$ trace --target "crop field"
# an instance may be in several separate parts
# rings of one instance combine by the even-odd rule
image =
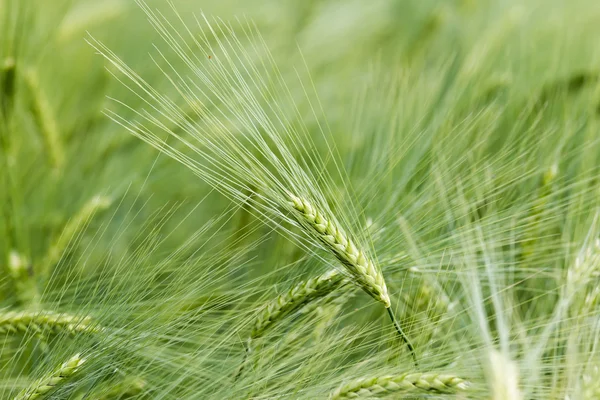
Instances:
[[[600,400],[600,5],[594,0],[0,0],[0,399],[178,400],[183,399],[395,399]]]

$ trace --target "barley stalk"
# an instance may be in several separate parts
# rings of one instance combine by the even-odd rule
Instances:
[[[469,383],[463,379],[451,374],[423,373],[405,373],[403,374],[359,379],[342,386],[331,395],[329,399],[364,398],[381,397],[396,393],[398,394],[411,392],[444,393],[455,393],[467,389]]]
[[[74,335],[78,333],[96,333],[100,332],[104,329],[93,324],[89,316],[83,317],[49,311],[34,312],[22,311],[5,311],[0,313],[0,334],[34,332],[35,334],[50,333],[58,334],[62,332]]]
[[[363,251],[357,248],[353,241],[338,225],[334,220],[326,217],[308,201],[290,194],[291,205],[301,217],[297,219],[302,226],[309,227],[326,247],[331,250],[336,257],[346,268],[349,273],[354,279],[355,283],[375,299],[383,303],[398,333],[409,349],[416,364],[416,357],[413,346],[399,324],[390,308],[391,303],[386,284],[382,273]]]
[[[346,268],[357,284],[371,296],[384,304],[387,309],[391,304],[385,281],[382,274],[375,265],[367,256],[363,251],[358,249],[351,238],[332,220],[327,218],[306,200],[290,194],[292,207],[299,212],[302,217],[299,221],[304,225],[308,225],[316,231],[317,235],[321,241],[327,248],[331,250],[338,259]]]
[[[46,376],[41,379],[33,385],[20,393],[15,398],[15,400],[27,400],[42,399],[46,397],[59,386],[63,384],[74,375],[85,361],[80,354],[77,354],[71,358],[60,366],[57,370]]]

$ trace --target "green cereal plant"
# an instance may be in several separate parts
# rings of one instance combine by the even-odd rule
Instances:
[[[466,390],[469,385],[467,381],[455,375],[450,374],[426,373],[407,373],[396,375],[391,375],[369,378],[361,378],[345,384],[332,393],[330,397],[331,400],[351,398],[369,398],[382,397],[394,394],[401,396],[405,394],[417,392],[428,393],[455,393]]]
[[[105,393],[94,398],[97,400],[109,400],[124,399],[133,397],[138,395],[143,392],[145,387],[147,386],[147,382],[143,378],[136,376],[126,376],[122,380],[112,387]]]
[[[294,286],[289,290],[268,303],[262,310],[257,318],[251,331],[250,339],[253,340],[260,338],[275,324],[283,318],[293,312],[298,310],[308,304],[328,295],[337,289],[349,283],[345,277],[336,270],[332,270],[323,274],[300,283]]]
[[[13,280],[16,291],[16,295],[21,304],[27,304],[31,306],[36,306],[39,302],[40,294],[37,288],[35,280],[32,275],[32,266],[30,261],[20,253],[13,249],[9,254],[8,261],[8,270]]]
[[[65,152],[61,137],[59,128],[55,113],[47,96],[40,85],[38,76],[33,70],[29,70],[24,75],[24,82],[30,97],[30,109],[46,148],[49,164],[56,170],[60,170],[65,162]]]
[[[582,400],[592,400],[600,398],[600,385],[599,381],[600,375],[600,370],[596,364],[595,366],[591,367],[591,371],[583,374],[581,385],[581,395]]]
[[[279,321],[285,317],[309,304],[316,304],[316,301],[330,294],[339,288],[349,284],[349,282],[344,275],[335,270],[331,270],[323,274],[297,284],[287,291],[265,305],[259,314],[251,330],[250,336],[247,341],[246,346],[246,354],[244,360],[237,373],[236,378],[240,376],[243,371],[248,355],[253,351],[253,342],[261,337]]]
[[[354,242],[340,227],[334,219],[326,217],[308,201],[294,195],[290,195],[291,204],[297,212],[299,223],[314,233],[325,247],[329,249],[344,266],[352,278],[354,283],[375,299],[384,305],[399,334],[409,349],[416,363],[414,347],[397,322],[390,308],[391,303],[384,277],[381,271],[363,250],[359,249]]]
[[[93,216],[97,213],[110,207],[112,200],[111,198],[103,195],[96,195],[86,202],[83,206],[67,223],[62,230],[60,235],[49,248],[46,254],[42,265],[41,272],[42,276],[47,276],[50,272],[51,267],[59,262],[64,252],[68,247],[72,240],[75,240],[78,233],[82,231]]]
[[[58,387],[59,387],[72,378],[86,360],[82,358],[80,354],[76,354],[54,371],[48,375],[40,379],[31,386],[20,393],[15,398],[15,400],[32,400],[48,398],[51,393]]]
[[[103,328],[94,323],[90,316],[84,317],[61,313],[57,313],[50,311],[0,311],[0,334],[28,333],[43,334],[54,334],[65,333],[73,335],[80,333],[97,333],[102,332]]]

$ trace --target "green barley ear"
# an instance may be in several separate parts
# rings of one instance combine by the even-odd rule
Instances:
[[[47,151],[47,155],[50,165],[54,168],[60,170],[64,163],[65,157],[63,144],[61,141],[58,123],[50,102],[46,94],[42,89],[37,76],[34,71],[30,70],[24,76],[25,87],[29,93],[30,104],[29,106]]]
[[[297,284],[285,293],[266,304],[258,316],[254,324],[246,344],[246,354],[242,363],[236,374],[236,380],[241,374],[245,366],[248,355],[252,353],[253,347],[253,342],[261,337],[278,322],[285,317],[309,304],[315,304],[316,301],[328,295],[337,289],[349,283],[347,279],[336,270],[332,270],[323,274]]]
[[[109,208],[113,200],[109,197],[101,195],[97,195],[88,200],[84,205],[66,224],[59,236],[49,248],[42,264],[41,271],[41,276],[48,276],[53,266],[58,263],[65,250],[68,248],[72,240],[75,240],[77,235],[85,228],[87,224],[96,214]]]
[[[57,41],[63,43],[73,40],[80,40],[84,36],[86,31],[92,27],[103,25],[123,15],[127,7],[127,3],[122,0],[105,0],[101,2],[87,2],[78,4],[66,15],[59,28],[56,37]]]
[[[343,385],[330,396],[331,400],[350,398],[372,398],[388,396],[394,394],[400,396],[412,393],[457,393],[466,390],[469,386],[468,382],[457,376],[449,374],[439,374],[438,373],[407,373],[403,374],[359,379]]]
[[[125,399],[134,397],[139,395],[143,392],[147,385],[146,381],[140,377],[134,376],[124,378],[114,386],[109,389],[107,393],[99,395],[100,396],[93,398],[96,400],[110,400]]]
[[[293,312],[298,310],[308,304],[328,295],[337,289],[349,283],[344,276],[334,269],[316,277],[302,282],[296,285],[286,292],[267,304],[259,315],[251,331],[250,339],[253,340],[260,338],[279,321]]]
[[[86,360],[79,354],[77,354],[64,363],[52,373],[42,378],[30,387],[21,392],[14,400],[31,400],[49,398],[53,391],[72,378]]]
[[[406,344],[416,363],[416,357],[413,346],[396,319],[390,307],[391,303],[386,284],[382,273],[363,251],[356,246],[353,240],[343,231],[335,220],[324,215],[305,199],[290,194],[291,206],[297,211],[296,216],[297,221],[319,239],[324,246],[331,251],[344,266],[355,283],[375,299],[383,303],[393,324],[401,338]]]
[[[84,317],[61,313],[57,313],[50,311],[0,311],[0,334],[15,333],[54,334],[66,333],[72,335],[80,333],[98,333],[103,331],[103,328],[94,323],[90,316]]]

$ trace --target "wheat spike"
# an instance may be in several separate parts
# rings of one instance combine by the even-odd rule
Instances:
[[[77,354],[71,358],[60,366],[57,370],[39,380],[35,384],[18,394],[15,398],[15,400],[30,400],[46,398],[54,389],[64,383],[64,381],[70,379],[78,370],[85,361],[80,354]]]
[[[333,252],[338,259],[346,268],[359,286],[375,299],[383,303],[387,309],[391,304],[384,278],[382,274],[371,260],[367,257],[363,251],[358,249],[351,238],[332,220],[327,218],[306,200],[290,194],[292,207],[299,212],[302,217],[299,222],[310,225],[317,233],[323,244]]]
[[[359,379],[350,383],[343,385],[330,396],[330,399],[363,398],[383,397],[395,393],[405,393],[418,391],[432,393],[453,393],[467,389],[468,382],[454,375],[447,374],[427,373],[404,373],[406,374],[383,376],[379,377]]]
[[[59,333],[64,332],[69,334],[86,333],[96,333],[101,332],[103,328],[96,326],[92,321],[90,317],[83,317],[66,314],[61,314],[50,311],[31,312],[25,311],[5,311],[0,313],[0,334],[24,332],[32,332],[36,334],[49,333]]]

